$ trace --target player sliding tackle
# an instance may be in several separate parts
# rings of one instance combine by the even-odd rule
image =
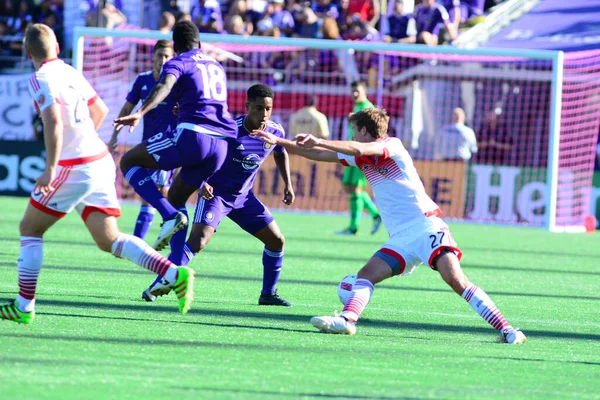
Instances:
[[[276,164],[284,182],[284,204],[291,205],[295,197],[291,181],[288,155],[283,147],[269,145],[249,135],[254,129],[262,129],[280,137],[285,137],[285,132],[279,124],[270,121],[273,105],[274,92],[268,85],[256,84],[248,89],[246,106],[247,114],[237,117],[238,137],[227,139],[228,148],[227,157],[221,169],[215,173],[201,189],[195,212],[194,222],[189,239],[185,242],[184,230],[177,232],[171,240],[171,253],[168,260],[179,265],[187,265],[195,255],[207,245],[216,231],[221,221],[227,216],[244,230],[264,243],[263,259],[263,286],[258,301],[259,305],[292,306],[289,302],[279,296],[275,290],[283,263],[284,247],[284,237],[270,212],[253,193],[252,187],[260,167],[266,158],[272,153]],[[170,288],[158,277],[141,296],[147,301],[154,301],[156,297],[170,292]]]
[[[339,162],[345,166],[356,166],[361,169],[372,187],[379,204],[383,222],[390,235],[389,239],[358,272],[356,282],[341,315],[312,317],[311,323],[322,332],[354,335],[356,331],[356,322],[369,302],[376,284],[395,275],[409,275],[419,264],[426,263],[433,269],[438,271],[445,282],[473,308],[479,315],[500,332],[501,341],[512,344],[523,343],[526,339],[524,334],[510,325],[485,292],[470,282],[461,269],[459,261],[462,254],[452,237],[448,227],[440,217],[441,212],[437,205],[427,195],[410,156],[398,138],[387,137],[389,118],[384,110],[374,108],[364,110],[351,115],[349,121],[355,132],[354,141],[333,141],[318,139],[308,134],[297,135],[294,142],[276,137],[264,131],[254,131],[253,134],[274,145],[281,145],[309,159],[328,162]]]
[[[180,312],[184,314],[190,309],[193,294],[194,272],[186,267],[178,267],[164,258],[139,238],[118,232],[116,218],[121,214],[115,187],[115,166],[106,146],[97,135],[97,130],[108,113],[106,105],[80,73],[57,58],[59,50],[54,32],[47,25],[35,24],[27,28],[25,42],[28,56],[32,59],[36,71],[29,81],[29,89],[44,125],[44,137],[47,156],[45,170],[38,178],[28,206],[19,226],[21,246],[18,262],[19,294],[16,300],[0,307],[1,318],[29,325],[35,317],[35,293],[43,256],[43,235],[56,222],[74,209],[78,212],[99,248],[118,257],[125,258],[155,273],[163,275],[178,295]]]
[[[226,138],[235,138],[237,134],[237,125],[228,112],[226,75],[222,66],[213,58],[201,50],[198,28],[190,21],[181,21],[174,26],[173,33],[174,48],[178,56],[168,61],[163,67],[160,80],[139,110],[128,116],[118,118],[114,121],[117,131],[126,125],[131,126],[130,131],[139,124],[142,117],[156,107],[171,93],[175,101],[179,103],[178,127],[168,132],[161,132],[136,146],[124,155],[120,162],[121,171],[137,193],[160,213],[164,220],[161,231],[154,245],[157,250],[164,248],[175,233],[188,224],[184,201],[223,164],[227,150]],[[146,169],[172,170],[182,167],[170,188],[167,201],[156,187]]]

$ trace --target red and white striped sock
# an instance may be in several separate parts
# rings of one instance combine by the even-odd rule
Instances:
[[[132,235],[121,233],[117,239],[113,244],[111,253],[117,257],[124,258],[129,260],[157,274],[162,276],[171,283],[175,283],[177,276],[177,266],[173,264],[151,247],[143,240]]]
[[[497,330],[501,330],[511,325],[509,324],[490,298],[483,290],[470,283],[463,293],[462,296],[478,314]]]
[[[341,315],[351,322],[356,322],[369,302],[373,292],[374,288],[373,284],[368,279],[357,279],[353,286],[352,293],[345,305]]]
[[[35,304],[35,294],[39,273],[42,267],[43,255],[43,238],[22,236],[21,238],[20,253],[18,260],[18,268],[19,294],[17,298],[18,307],[21,312],[30,312],[34,310]]]

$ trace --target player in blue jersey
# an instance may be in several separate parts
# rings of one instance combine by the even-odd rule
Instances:
[[[181,232],[174,236],[171,245],[172,251],[169,260],[178,260],[178,265],[187,265],[193,257],[207,245],[223,219],[228,217],[243,229],[263,242],[265,246],[263,253],[263,284],[258,303],[264,305],[291,306],[291,304],[277,295],[276,288],[283,261],[284,237],[268,209],[257,199],[252,189],[258,170],[266,158],[272,153],[278,169],[284,182],[284,204],[291,205],[295,197],[291,181],[288,154],[282,146],[273,146],[251,136],[250,132],[259,128],[269,132],[278,137],[285,138],[284,129],[278,124],[270,121],[274,94],[271,88],[261,83],[248,88],[246,106],[247,114],[237,118],[238,138],[227,138],[228,148],[227,157],[220,170],[216,172],[202,188],[197,204],[191,233],[187,243],[179,245],[172,243]],[[156,296],[168,293],[170,289],[164,285],[159,277],[141,296],[148,301],[154,301]]]
[[[129,115],[140,100],[144,102],[158,82],[164,64],[175,56],[172,43],[167,40],[158,40],[154,47],[152,56],[153,70],[139,74],[134,83],[119,114],[119,117]],[[173,112],[174,105],[173,96],[169,96],[143,117],[144,125],[142,140],[147,140],[159,133],[168,131],[176,126],[177,119]],[[142,199],[142,203],[134,231],[134,237],[144,238],[154,218],[155,209]],[[165,196],[171,183],[174,171],[148,170],[151,175],[153,181]],[[119,132],[115,129],[108,145],[111,151],[115,153],[118,142],[118,136]]]
[[[221,166],[226,156],[227,148],[226,138],[237,137],[237,125],[229,113],[227,105],[227,81],[225,72],[220,63],[200,49],[199,29],[190,21],[180,21],[174,26],[173,33],[174,50],[179,55],[168,61],[163,67],[160,79],[140,109],[131,115],[115,119],[114,124],[118,130],[129,124],[131,130],[140,123],[141,118],[162,102],[171,92],[179,107],[178,124],[175,130],[160,132],[136,146],[125,154],[121,160],[120,165],[123,174],[137,193],[160,213],[164,220],[159,236],[153,246],[159,250],[165,247],[174,233],[187,225],[187,218],[184,205],[187,198]],[[146,169],[171,170],[182,167],[172,185],[167,200],[157,189]],[[181,205],[178,211],[173,204]]]

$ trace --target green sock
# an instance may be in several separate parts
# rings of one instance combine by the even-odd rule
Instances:
[[[380,216],[380,214],[377,207],[373,201],[372,200],[370,196],[366,191],[362,191],[361,194],[360,194],[363,200],[364,206],[367,210],[371,216],[372,218],[376,218]]]
[[[349,229],[355,233],[358,229],[359,225],[361,216],[364,206],[364,202],[362,196],[359,194],[354,193],[350,195],[350,215],[351,217]]]

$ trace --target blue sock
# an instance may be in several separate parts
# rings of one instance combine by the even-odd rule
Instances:
[[[155,211],[153,207],[146,205],[142,205],[139,212],[134,230],[133,235],[139,238],[143,239],[147,233],[152,223],[154,217]]]
[[[168,201],[157,188],[150,176],[144,168],[135,166],[123,172],[124,176],[138,195],[139,195],[157,210],[165,220],[171,219],[172,217],[177,211]]]
[[[169,255],[168,260],[175,264],[179,266],[184,266],[188,265],[195,255],[187,243],[185,243],[183,247],[182,252],[178,255],[174,255],[174,251]]]
[[[282,266],[283,260],[284,250],[275,251],[269,250],[265,246],[263,254],[263,281],[262,294],[271,294],[275,292],[275,287],[278,281]]]
[[[174,251],[169,255],[168,260],[176,265],[181,266],[186,266],[191,260],[195,255],[190,248],[186,242],[183,247],[182,253],[178,257],[174,256]],[[164,277],[159,274],[155,280],[150,286],[151,287],[158,282]]]
[[[187,230],[188,226],[186,225],[184,228],[178,231],[171,237],[170,242],[171,253],[168,260],[177,265],[181,265],[181,260],[183,256],[184,250],[184,245],[186,242],[187,234]],[[187,209],[184,205],[178,209],[178,211],[188,216]]]

